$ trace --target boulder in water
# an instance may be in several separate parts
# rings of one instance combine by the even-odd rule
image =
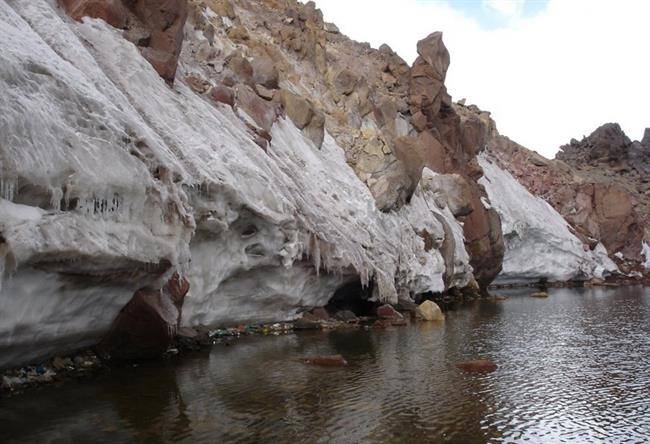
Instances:
[[[427,300],[418,306],[417,311],[417,317],[422,320],[429,321],[444,321],[445,317],[440,308],[434,301]]]
[[[456,366],[459,369],[467,372],[480,373],[487,373],[495,371],[497,369],[497,365],[491,361],[486,359],[479,359],[457,363]]]

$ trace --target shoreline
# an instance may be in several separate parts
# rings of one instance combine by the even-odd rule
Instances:
[[[173,344],[161,356],[151,359],[129,360],[114,360],[107,356],[102,356],[96,345],[45,359],[39,362],[6,369],[0,371],[0,398],[8,398],[36,388],[62,383],[75,379],[89,378],[119,366],[137,365],[141,363],[169,359],[175,356],[210,348],[217,345],[230,346],[243,337],[258,337],[297,334],[310,331],[323,331],[357,329],[368,330],[407,326],[416,322],[427,322],[418,319],[415,313],[416,303],[390,306],[398,316],[393,317],[371,316],[358,316],[347,310],[342,310],[334,316],[329,316],[324,308],[318,307],[304,313],[302,317],[295,320],[256,324],[244,324],[233,326],[221,326],[213,328],[203,326],[179,328]],[[489,286],[489,290],[510,289],[582,288],[614,288],[630,286],[650,286],[650,281],[646,279],[627,283],[619,282],[604,282],[587,285],[583,282],[571,282],[512,284],[498,284]],[[508,298],[492,292],[485,296],[475,297],[459,294],[453,296],[446,294],[435,295],[431,300],[448,309],[455,304],[481,300],[499,302]],[[539,293],[530,293],[534,297]],[[342,317],[337,315],[346,312]]]

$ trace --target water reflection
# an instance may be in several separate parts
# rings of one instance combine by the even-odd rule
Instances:
[[[481,442],[644,441],[650,438],[650,290],[641,288],[552,290],[549,299],[536,299],[514,290],[506,301],[479,301],[447,312],[447,323],[426,323],[383,331],[342,331],[247,339],[229,347],[215,347],[211,352],[187,356],[177,361],[118,369],[89,381],[71,382],[0,401],[0,428],[8,442],[387,442]],[[478,357],[490,358],[500,366],[496,372],[485,375],[464,374],[454,367],[455,362]],[[347,368],[318,368],[301,363],[302,356],[336,353],[344,355],[350,364]]]

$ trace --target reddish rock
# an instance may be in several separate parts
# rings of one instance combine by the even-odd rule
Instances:
[[[348,362],[342,356],[337,354],[338,355],[330,355],[316,356],[304,358],[304,363],[315,365],[324,366],[332,366],[334,367],[347,366]]]
[[[166,82],[173,83],[183,40],[183,30],[188,14],[187,0],[130,0],[126,3],[150,33],[148,45],[141,50],[143,55]]]
[[[402,318],[402,315],[394,309],[392,305],[388,304],[385,304],[380,306],[376,309],[376,313],[379,318],[388,319],[398,318]]]
[[[216,86],[211,89],[210,94],[211,98],[217,102],[223,103],[234,107],[235,100],[235,96],[234,91],[230,88],[226,86]]]
[[[84,17],[98,18],[103,20],[114,27],[123,29],[127,26],[128,18],[128,10],[123,4],[121,0],[59,0],[59,2],[64,8],[69,16],[75,20],[80,21]]]
[[[418,57],[410,70],[409,97],[412,125],[420,132],[417,139],[410,137],[396,140],[395,154],[405,166],[414,182],[419,179],[424,165],[438,173],[459,175],[468,186],[458,188],[459,194],[453,196],[455,201],[463,204],[456,208],[456,213],[463,225],[466,247],[477,282],[484,290],[501,270],[505,247],[503,242],[500,219],[495,210],[486,208],[482,201],[488,199],[485,190],[477,182],[482,175],[482,171],[476,159],[476,154],[482,150],[490,127],[486,121],[469,115],[461,115],[452,107],[451,100],[444,86],[445,75],[449,64],[449,55],[442,41],[442,33],[433,33],[418,43]]]
[[[173,84],[183,39],[183,28],[187,17],[188,11],[186,0],[59,0],[71,17],[78,20],[85,16],[104,19],[107,23],[119,28],[133,27],[138,29],[136,43],[140,46],[143,55],[166,82]],[[129,23],[129,11],[133,14],[139,23]]]
[[[316,319],[323,320],[329,320],[330,318],[329,314],[326,309],[321,307],[317,307],[317,308],[312,309],[311,313]]]
[[[179,326],[184,298],[189,289],[189,282],[175,273],[161,289],[145,288],[138,290],[127,304],[120,312],[113,323],[109,331],[98,346],[100,350],[115,359],[144,359],[158,357],[172,344]]]
[[[247,85],[238,85],[236,88],[236,97],[235,97],[237,105],[251,117],[259,127],[268,132],[270,130],[278,115],[276,107],[273,102],[269,102],[261,98]]]
[[[480,359],[458,363],[455,365],[459,369],[467,372],[478,373],[487,373],[495,371],[497,369],[497,365],[491,361],[486,359]]]

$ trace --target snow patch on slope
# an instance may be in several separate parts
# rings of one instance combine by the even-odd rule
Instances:
[[[576,279],[582,280],[597,277],[618,269],[608,257],[605,249],[601,244],[592,251],[585,251],[582,242],[570,231],[565,219],[545,201],[533,195],[526,189],[509,173],[490,160],[486,153],[479,155],[479,163],[484,171],[484,176],[478,181],[485,187],[493,207],[497,210],[501,218],[503,233],[506,249],[503,264],[503,270],[497,278],[497,283],[522,282],[543,279],[550,281],[566,281]]]
[[[645,241],[642,245],[642,254],[644,255],[645,261],[643,265],[646,269],[650,270],[650,243],[646,242]]]

